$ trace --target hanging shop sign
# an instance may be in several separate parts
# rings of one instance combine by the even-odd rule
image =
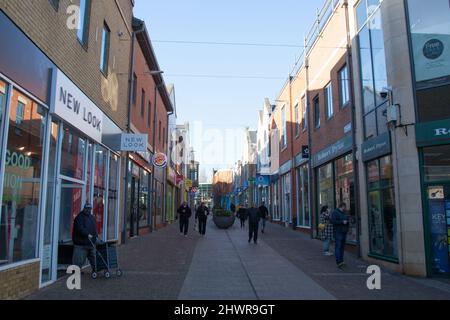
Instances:
[[[258,186],[269,186],[270,184],[270,176],[267,176],[261,175],[257,177],[257,181],[256,181]]]
[[[184,176],[182,175],[177,175],[176,178],[176,183],[177,185],[184,181]]]
[[[386,155],[391,153],[391,139],[390,134],[391,133],[387,132],[383,134],[371,139],[367,140],[362,146],[362,158],[365,163],[372,160]]]
[[[353,145],[353,140],[352,136],[347,136],[336,143],[324,149],[313,156],[312,159],[313,167],[317,167],[330,161],[346,153],[352,149]]]
[[[154,166],[160,168],[164,168],[167,166],[168,160],[167,156],[163,153],[156,153],[154,156],[152,161]]]
[[[445,119],[447,120],[442,120],[424,123],[418,124],[416,126],[416,132],[417,146],[421,147],[446,144],[450,143],[450,119]]]
[[[148,134],[128,134],[124,133],[122,134],[121,135],[121,146],[120,151],[139,152],[146,152],[147,148]]]
[[[103,122],[104,114],[73,82],[58,69],[54,67],[52,78],[53,79],[51,105],[51,113],[56,115],[96,141],[102,143]]]

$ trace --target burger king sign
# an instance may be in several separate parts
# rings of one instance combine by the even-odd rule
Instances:
[[[168,160],[167,156],[163,153],[156,153],[153,158],[153,164],[155,167],[164,168],[167,166]]]

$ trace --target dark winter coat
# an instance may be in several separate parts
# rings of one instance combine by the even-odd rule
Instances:
[[[260,213],[258,208],[250,208],[248,211],[248,213],[249,223],[254,224],[258,224],[260,220]]]
[[[267,219],[269,214],[268,208],[265,206],[263,205],[259,207],[260,217],[262,219]]]
[[[94,216],[88,212],[83,211],[78,214],[78,215],[75,219],[73,227],[73,241],[74,245],[81,246],[91,246],[91,242],[89,240],[88,235],[92,235],[94,237],[90,240],[95,244],[98,237],[96,226],[96,222]]]
[[[190,207],[189,206],[183,207],[185,206],[181,206],[177,211],[177,212],[179,215],[180,219],[189,219],[192,215],[192,211]]]
[[[206,219],[209,214],[210,214],[209,209],[205,206],[199,206],[197,210],[195,215],[195,219]]]
[[[336,233],[343,233],[347,234],[349,230],[349,217],[342,211],[338,208],[333,211],[331,218],[331,222],[333,225],[335,234]],[[342,223],[347,220],[347,224]]]
[[[244,208],[240,208],[237,213],[237,217],[242,220],[247,220],[248,216],[248,210]]]

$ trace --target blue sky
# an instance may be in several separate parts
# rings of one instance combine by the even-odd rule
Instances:
[[[264,98],[267,97],[274,101],[302,48],[298,47],[289,47],[188,44],[162,41],[215,42],[237,43],[302,45],[304,36],[313,24],[317,8],[324,4],[324,0],[229,0],[225,1],[199,0],[150,1],[146,0],[136,0],[135,17],[145,20],[161,68],[165,73],[165,82],[175,84],[178,122],[189,121],[195,133],[191,133],[197,158],[201,162],[203,174],[209,175],[212,168],[224,168],[232,166],[241,156],[242,146],[239,133],[246,126],[256,129],[257,123],[257,111],[262,108]],[[220,78],[194,77],[198,75],[212,75]],[[259,79],[240,78],[249,76]]]

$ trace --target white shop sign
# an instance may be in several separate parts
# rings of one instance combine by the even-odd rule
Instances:
[[[147,148],[148,134],[122,134],[121,137],[121,151],[143,152],[147,152]]]
[[[64,120],[91,138],[100,143],[102,142],[102,133],[104,114],[75,84],[58,69],[55,69],[53,73],[52,99],[51,102],[51,112]]]

